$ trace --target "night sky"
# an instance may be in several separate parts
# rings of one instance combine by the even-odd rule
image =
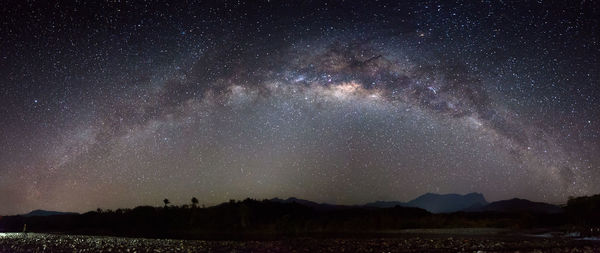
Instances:
[[[175,204],[187,204],[193,195],[206,205],[244,198],[294,197],[339,204],[358,204],[379,200],[409,200],[425,193],[483,193],[489,201],[517,197],[562,204],[571,196],[600,194],[600,3],[585,1],[467,1],[463,2],[275,1],[248,4],[241,1],[209,2],[178,1],[172,3],[115,1],[68,3],[49,1],[2,1],[0,20],[0,214],[14,214],[39,209],[82,212],[99,208],[129,208],[139,205],[161,205],[165,197]]]

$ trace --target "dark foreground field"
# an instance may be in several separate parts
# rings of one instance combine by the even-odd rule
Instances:
[[[309,238],[298,238],[286,240],[248,241],[218,241],[196,240],[150,239],[94,236],[64,235],[35,233],[30,233],[26,235],[19,233],[8,233],[0,234],[0,252],[7,252],[600,252],[600,242],[593,240],[586,240],[561,237],[546,237],[522,235],[498,235],[491,233],[460,233],[451,235],[447,233],[427,233],[422,233],[402,233],[393,237],[365,239],[347,238],[325,238],[321,239]]]

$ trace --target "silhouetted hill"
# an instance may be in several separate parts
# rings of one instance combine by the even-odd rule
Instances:
[[[368,203],[363,206],[367,207],[384,208],[389,208],[397,206],[405,206],[406,204],[406,203],[398,201],[378,201],[374,202]]]
[[[46,216],[63,215],[70,215],[77,214],[79,213],[69,212],[61,212],[55,211],[39,210],[40,209],[32,211],[30,213],[22,215],[27,217],[34,216]]]
[[[320,204],[312,201],[291,197],[286,199],[274,198],[269,201],[271,201],[279,203],[295,203],[308,207],[318,209],[327,208],[332,205],[326,204]]]
[[[440,194],[428,193],[417,197],[417,198],[406,203],[395,201],[379,201],[365,204],[365,206],[373,207],[386,208],[397,206],[410,207],[416,207],[421,208],[433,213],[448,213],[460,211],[467,208],[479,207],[487,204],[487,202],[481,193],[470,193],[465,195],[453,194]]]
[[[408,202],[405,206],[414,207],[418,207],[426,210],[433,213],[448,213],[460,211],[467,208],[474,207],[472,206],[486,205],[487,202],[481,193],[470,193],[465,195],[453,194],[444,194],[442,195],[438,194],[428,193]]]
[[[293,197],[286,199],[274,198],[269,201],[271,201],[279,203],[295,203],[318,210],[333,210],[344,209],[355,208],[359,208],[362,206],[355,206],[339,205],[324,203],[318,203],[311,201],[297,198]]]
[[[466,209],[465,211],[472,212],[519,212],[542,213],[546,213],[551,214],[564,212],[559,206],[540,202],[534,202],[524,199],[514,198],[512,199],[493,202],[487,205],[479,207],[474,207]]]

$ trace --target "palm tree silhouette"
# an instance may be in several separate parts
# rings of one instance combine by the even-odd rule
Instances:
[[[166,209],[167,207],[167,205],[171,203],[170,202],[169,200],[165,198],[163,201],[165,206]]]
[[[195,197],[194,197],[191,199],[192,205],[194,208],[197,207],[197,206],[199,202],[197,198]]]

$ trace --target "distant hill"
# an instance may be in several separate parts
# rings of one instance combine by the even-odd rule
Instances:
[[[353,207],[351,206],[338,205],[323,203],[318,203],[311,201],[297,198],[293,197],[291,197],[287,199],[274,198],[269,201],[271,201],[281,203],[295,203],[312,208],[316,210],[328,210],[345,209]]]
[[[24,216],[28,217],[35,216],[47,216],[64,215],[72,215],[77,214],[79,213],[67,212],[50,211],[44,210],[35,210],[23,215]]]
[[[405,202],[395,201],[375,201],[377,202],[373,202],[365,204],[364,206],[369,207],[384,208],[388,208],[398,206],[405,206],[406,204]]]
[[[479,206],[483,206],[488,204],[483,195],[479,193],[470,193],[465,195],[453,194],[444,194],[442,195],[438,194],[428,193],[408,202],[405,206],[414,207],[418,207],[426,210],[433,213],[448,213],[460,211],[464,209]]]
[[[269,201],[271,201],[281,203],[296,203],[307,206],[318,206],[322,204],[320,204],[312,201],[301,199],[299,199],[294,197],[290,197],[286,199],[274,198]]]
[[[534,202],[524,199],[515,198],[508,200],[496,201],[484,206],[476,207],[465,209],[465,211],[472,212],[482,212],[486,211],[495,212],[522,212],[545,213],[550,214],[563,212],[563,209],[558,206],[550,204],[539,202]]]
[[[397,206],[410,207],[416,207],[424,209],[432,213],[448,213],[460,211],[464,209],[480,207],[488,204],[483,195],[479,193],[470,193],[465,195],[453,194],[440,194],[428,193],[418,197],[415,199],[405,203],[396,201],[379,201],[365,204],[365,206],[371,207],[386,208]]]

